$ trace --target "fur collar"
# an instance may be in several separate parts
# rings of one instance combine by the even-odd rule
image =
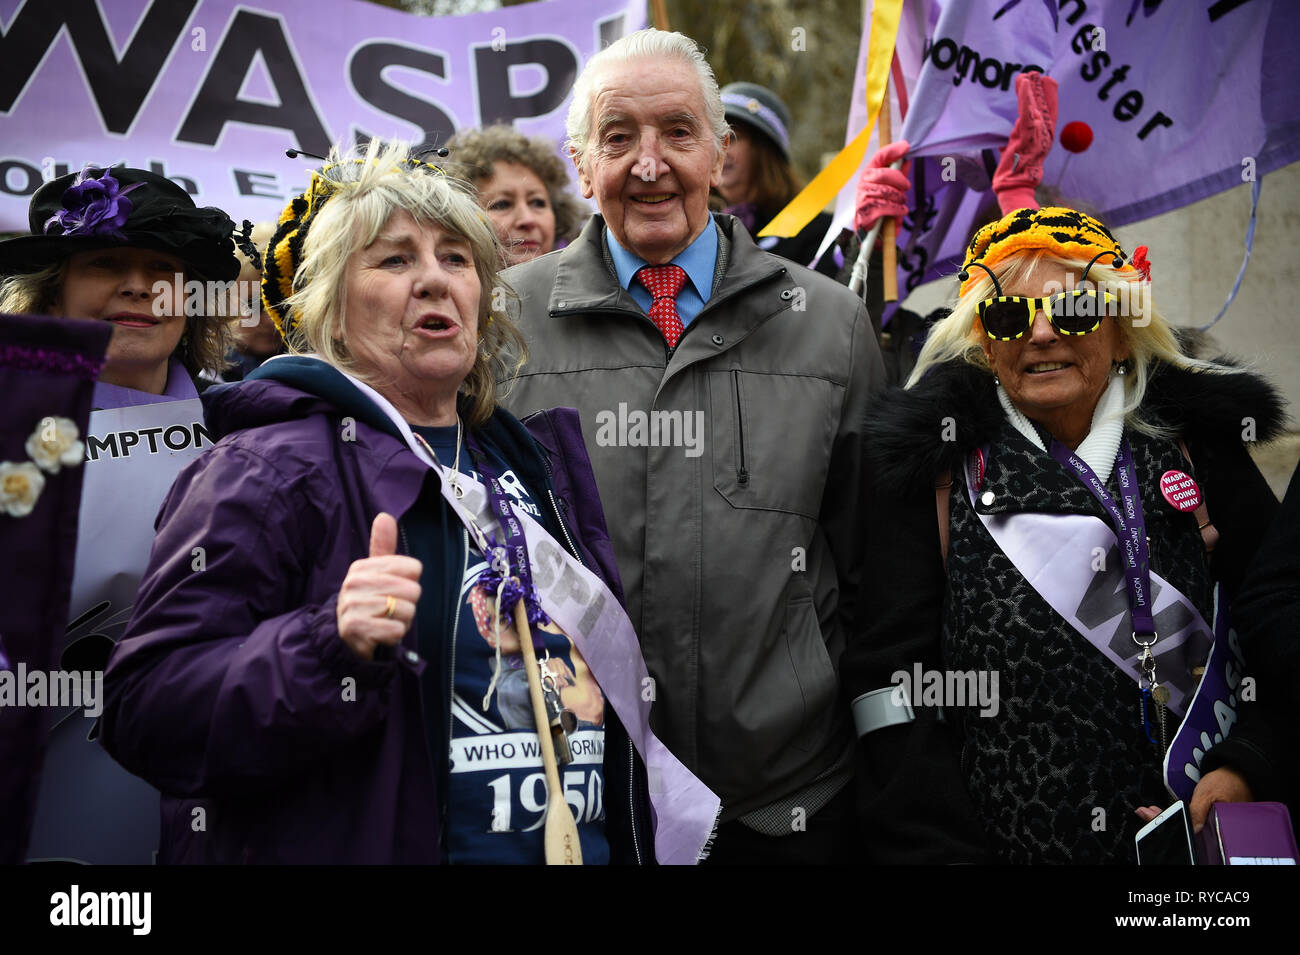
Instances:
[[[879,489],[901,493],[918,488],[930,489],[937,474],[959,470],[968,451],[993,440],[1006,423],[991,374],[960,360],[934,369],[913,389],[892,388],[879,397],[868,415],[865,434],[868,466]],[[1170,427],[1186,438],[1241,442],[1244,417],[1255,418],[1256,440],[1268,441],[1281,431],[1284,421],[1282,398],[1273,386],[1254,372],[1225,375],[1198,373],[1157,362],[1151,373],[1143,405],[1144,416]]]

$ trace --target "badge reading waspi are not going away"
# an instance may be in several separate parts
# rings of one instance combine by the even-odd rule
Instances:
[[[1160,480],[1160,491],[1165,500],[1176,509],[1183,512],[1195,510],[1201,503],[1201,491],[1194,479],[1181,470],[1171,470],[1164,473]]]

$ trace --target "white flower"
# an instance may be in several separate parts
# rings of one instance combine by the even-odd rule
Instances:
[[[45,479],[40,470],[30,462],[15,464],[11,462],[0,462],[0,512],[6,513],[14,517],[25,517],[31,512],[44,487]]]
[[[33,461],[42,469],[51,473],[58,473],[62,464],[71,467],[81,464],[84,456],[84,444],[78,439],[79,433],[75,422],[65,417],[48,416],[43,418],[26,442],[25,449]]]

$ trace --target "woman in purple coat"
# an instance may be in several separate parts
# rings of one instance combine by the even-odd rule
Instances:
[[[541,600],[581,592],[598,611],[602,594],[620,591],[577,423],[556,412],[526,428],[496,404],[496,381],[512,372],[523,343],[493,295],[499,248],[468,190],[398,144],[374,141],[362,156],[335,158],[285,211],[265,257],[263,293],[292,354],[271,359],[241,384],[214,387],[203,395],[208,426],[222,438],[176,481],[158,517],[156,542],[131,621],[106,674],[101,739],[112,756],[177,800],[175,817],[164,822],[162,861],[413,863],[541,863],[548,792],[529,695],[530,676],[509,609],[524,599],[547,709],[554,715],[564,798],[574,818],[585,863],[653,861],[645,770],[618,718],[634,722],[622,700],[605,697],[575,639],[549,618]]]

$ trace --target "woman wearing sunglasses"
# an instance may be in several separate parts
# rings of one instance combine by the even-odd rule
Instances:
[[[1227,605],[1277,505],[1242,440],[1266,440],[1279,428],[1279,398],[1263,379],[1230,365],[1189,358],[1152,301],[1144,248],[1131,261],[1102,223],[1071,209],[1020,209],[978,231],[967,249],[956,308],[931,333],[907,386],[878,402],[868,429],[868,504],[874,512],[858,639],[845,650],[841,668],[860,737],[860,810],[870,859],[901,862],[1132,863],[1136,830],[1171,800],[1163,754],[1185,782],[1194,824],[1203,821],[1211,801],[1273,798],[1269,740],[1245,701],[1225,700],[1221,717],[1232,733],[1198,749],[1192,773],[1178,773],[1181,717],[1192,708],[1215,640],[1216,608]],[[1212,554],[1203,534],[1218,531]],[[1240,663],[1229,678],[1240,686]]]

